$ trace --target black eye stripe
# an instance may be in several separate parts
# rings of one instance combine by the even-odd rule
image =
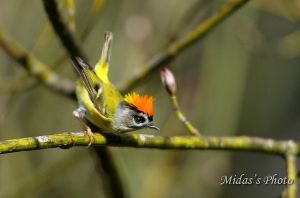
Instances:
[[[144,123],[145,122],[145,118],[142,116],[135,115],[134,117],[133,117],[135,121],[137,124]]]

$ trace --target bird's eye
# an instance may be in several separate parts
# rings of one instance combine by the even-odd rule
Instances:
[[[134,121],[138,124],[144,123],[145,122],[145,118],[144,117],[135,115],[134,117]]]

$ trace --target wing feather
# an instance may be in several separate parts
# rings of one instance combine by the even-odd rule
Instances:
[[[74,66],[76,70],[80,76],[88,92],[90,98],[96,109],[100,111],[99,107],[97,103],[97,95],[99,96],[98,90],[95,89],[95,87],[100,88],[100,85],[98,84],[100,81],[100,79],[98,78],[93,70],[93,67],[79,57],[72,57],[72,61]]]

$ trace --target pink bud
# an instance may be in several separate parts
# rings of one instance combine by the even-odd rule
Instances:
[[[165,87],[167,91],[170,95],[175,95],[176,93],[176,83],[175,78],[173,74],[169,69],[165,68],[163,68],[162,70],[161,68],[160,74],[162,83]]]

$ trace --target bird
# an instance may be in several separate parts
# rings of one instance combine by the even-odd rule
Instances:
[[[78,101],[78,108],[73,111],[73,115],[80,120],[80,121],[86,128],[85,134],[90,137],[89,146],[94,142],[94,135],[84,119],[86,119],[101,129],[101,131],[120,134],[145,128],[159,130],[159,128],[153,124],[154,104],[154,96],[142,95],[134,92],[123,95],[120,92],[110,81],[108,75],[109,65],[113,36],[113,32],[105,32],[104,37],[104,44],[102,50],[101,56],[95,67],[93,67],[86,62],[83,58],[75,56],[76,57],[71,57],[72,62],[77,72],[80,76],[76,83],[76,90],[75,90]]]

